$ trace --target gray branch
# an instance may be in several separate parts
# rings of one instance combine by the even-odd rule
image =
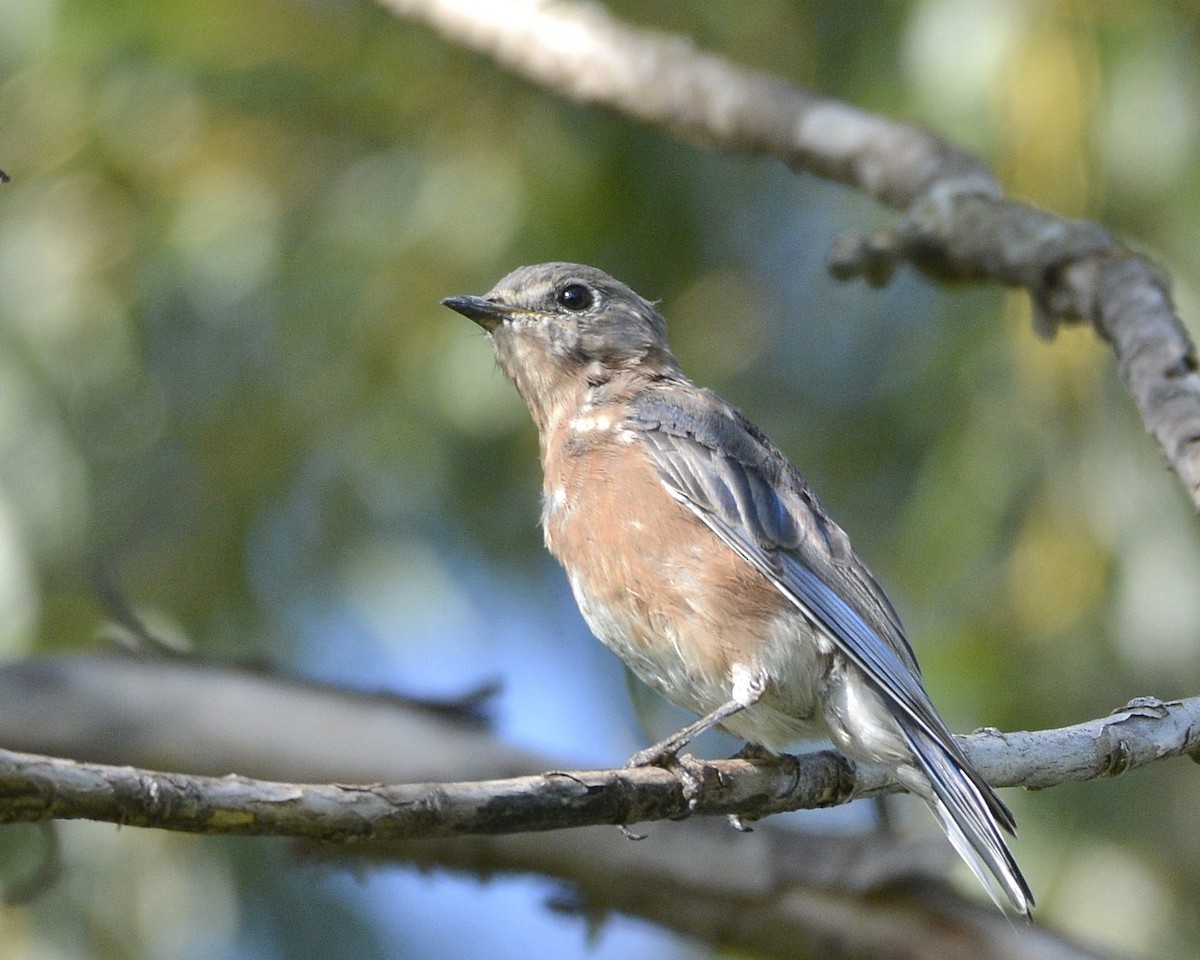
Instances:
[[[0,775],[0,821],[79,817],[170,829],[302,838],[308,855],[356,865],[383,860],[489,876],[501,872],[535,873],[569,884],[576,908],[596,917],[615,909],[697,938],[766,956],[833,959],[866,956],[957,957],[969,942],[973,958],[1090,958],[1096,955],[1041,927],[1012,924],[992,907],[959,897],[944,881],[954,855],[939,837],[805,833],[800,824],[768,819],[745,835],[712,816],[638,827],[652,837],[645,843],[627,843],[609,826],[555,831],[554,824],[609,823],[688,811],[757,813],[834,802],[892,788],[885,779],[826,752],[800,758],[793,767],[731,760],[705,764],[691,787],[670,771],[647,770],[518,775],[555,762],[500,742],[475,715],[441,704],[326,686],[247,669],[181,659],[107,654],[29,660],[0,666]],[[1197,749],[1200,699],[1172,704],[1141,700],[1115,715],[1065,730],[1002,735],[989,730],[964,739],[971,753],[994,782],[1035,787],[1120,772],[1159,758]],[[29,754],[70,754],[76,761]],[[336,781],[322,786],[303,785],[319,778]],[[233,769],[244,776],[212,776]]]
[[[1166,278],[1151,262],[1128,251],[1096,224],[1068,221],[1005,198],[994,176],[973,156],[920,127],[880,117],[698,51],[686,38],[625,25],[595,4],[522,0],[378,0],[397,14],[429,25],[449,41],[472,48],[552,92],[582,102],[603,106],[692,142],[730,151],[768,156],[867,193],[904,213],[897,227],[868,235],[839,237],[829,257],[834,275],[884,283],[898,264],[909,262],[936,277],[993,281],[1025,287],[1032,297],[1037,330],[1050,337],[1061,322],[1088,322],[1114,349],[1123,379],[1146,426],[1196,506],[1200,508],[1200,387],[1194,346],[1173,310]]]
[[[881,770],[859,769],[836,753],[825,751],[774,762],[763,760],[684,761],[680,769],[645,768],[547,773],[494,780],[390,785],[298,785],[230,776],[215,778],[88,763],[0,750],[0,823],[33,822],[49,819],[85,819],[198,833],[298,837],[322,841],[387,840],[546,831],[588,825],[629,824],[699,815],[736,815],[747,819],[800,809],[824,807],[900,789]],[[1200,753],[1200,697],[1170,703],[1142,697],[1108,717],[1065,728],[1034,733],[1005,733],[985,729],[960,740],[983,776],[995,785],[1040,789],[1061,783],[1116,775],[1166,757]]]

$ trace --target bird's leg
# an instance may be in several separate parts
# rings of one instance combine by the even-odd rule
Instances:
[[[732,698],[709,713],[663,740],[634,754],[628,761],[626,766],[634,767],[658,764],[675,757],[684,747],[699,735],[717,725],[729,717],[755,704],[762,698],[766,684],[766,678],[740,662],[732,667]]]
[[[669,769],[679,778],[688,807],[688,813],[681,815],[680,820],[696,811],[705,774],[705,762],[691,756],[678,756],[679,752],[694,738],[746,706],[735,699],[730,701],[667,738],[633,755],[626,764],[630,767],[661,765]]]
[[[730,716],[744,709],[746,705],[734,700],[730,700],[715,710],[659,742],[636,753],[628,759],[626,766],[635,767],[658,764],[675,757],[680,751],[699,735],[715,726]]]

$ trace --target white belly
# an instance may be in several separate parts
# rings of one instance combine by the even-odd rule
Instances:
[[[729,717],[721,726],[732,735],[775,752],[783,752],[799,742],[827,735],[825,700],[826,680],[833,658],[838,657],[831,644],[816,635],[798,613],[781,615],[768,629],[766,635],[745,646],[756,651],[753,660],[742,665],[753,675],[767,677],[762,700]],[[702,625],[646,621],[636,615],[636,604],[598,604],[572,579],[572,587],[579,609],[592,632],[627,664],[631,671],[643,682],[675,704],[702,716],[734,699],[733,669],[714,670],[711,660],[687,655],[699,646],[680,635],[680,630],[703,629]],[[644,639],[653,630],[654,642],[646,643]]]

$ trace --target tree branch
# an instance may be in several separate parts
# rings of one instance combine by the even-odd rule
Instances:
[[[858,960],[873,956],[898,960],[957,960],[965,955],[975,960],[1098,960],[1098,952],[1073,943],[1046,924],[1015,924],[988,902],[964,898],[945,882],[947,861],[934,853],[952,857],[949,846],[920,837],[902,843],[880,831],[866,836],[818,835],[766,824],[749,834],[736,832],[719,820],[701,818],[650,827],[647,843],[623,843],[610,827],[583,828],[566,832],[358,844],[351,848],[321,847],[314,855],[339,861],[352,849],[356,869],[376,856],[488,877],[497,871],[529,873],[568,884],[569,893],[555,899],[557,908],[582,915],[593,925],[615,910],[729,952],[790,960]]]
[[[314,787],[252,781],[202,775],[234,769],[262,777],[353,782],[503,777],[554,763],[501,742],[469,715],[437,705],[312,683],[264,671],[177,658],[108,653],[14,662],[0,667],[0,742],[12,748],[108,760],[107,766],[9,754],[0,768],[0,807],[10,818],[106,812],[105,819],[186,829],[305,837],[307,855],[355,865],[379,861],[447,869],[483,878],[500,873],[533,873],[568,885],[559,907],[586,914],[592,924],[612,909],[662,925],[689,937],[766,956],[836,960],[869,956],[944,958],[961,956],[966,944],[974,960],[1096,957],[1043,926],[1013,925],[991,907],[956,895],[944,878],[955,859],[947,845],[917,836],[810,833],[795,822],[766,821],[745,835],[716,818],[702,817],[639,828],[653,835],[649,843],[624,843],[608,826],[505,835],[397,836],[393,825],[375,829],[373,812],[395,813],[398,793],[375,787]],[[1096,722],[1115,725],[1097,755],[1146,757],[1160,750],[1146,743],[1140,719],[1120,716]],[[993,751],[996,776],[1014,778],[1020,770],[1004,768],[1004,756],[1027,749],[1019,736],[975,737],[978,751]],[[1179,710],[1146,703],[1150,732],[1164,743],[1169,739],[1159,725],[1187,724]],[[674,776],[663,771],[634,771],[631,779],[652,777],[679,807],[684,791]],[[748,764],[746,788],[759,780],[792,789],[788,776]],[[829,768],[836,791],[849,768],[830,755],[818,755],[812,766]],[[557,791],[581,784],[562,775],[528,779],[535,787],[548,779]],[[202,774],[189,776],[133,770],[157,763]],[[439,797],[437,785],[411,787],[410,796]],[[1084,759],[1072,775],[1106,767]],[[1171,735],[1186,744],[1195,738],[1178,729]],[[241,807],[238,792],[247,792],[252,806]],[[316,813],[289,825],[297,811]]]
[[[157,772],[0,751],[0,823],[33,822],[49,819],[85,819],[198,833],[301,837],[319,841],[378,840],[544,831],[585,825],[626,824],[699,815],[763,816],[798,809],[824,807],[900,789],[882,771],[856,768],[836,753],[825,751],[776,762],[743,759],[687,762],[684,773],[656,768],[551,773],[487,781],[390,785],[297,785],[230,776],[217,778]],[[1138,699],[1110,716],[1066,728],[1035,733],[979,732],[959,739],[981,774],[995,785],[1037,788],[1123,773],[1164,757],[1200,753],[1200,697],[1167,703],[1149,698]]]
[[[1194,346],[1174,312],[1165,278],[1153,264],[1121,247],[1103,228],[1089,222],[1070,222],[1004,198],[996,179],[976,158],[926,130],[868,113],[696,50],[686,38],[625,25],[594,4],[532,0],[378,0],[399,15],[427,24],[448,40],[478,50],[544,88],[574,100],[607,107],[683,139],[729,151],[773,156],[792,166],[856,188],[905,213],[895,229],[839,238],[830,254],[830,269],[839,277],[861,276],[880,284],[904,261],[940,278],[993,280],[1027,288],[1033,300],[1036,329],[1050,337],[1060,322],[1088,322],[1112,345],[1125,383],[1146,426],[1196,506],[1200,508],[1200,385]]]

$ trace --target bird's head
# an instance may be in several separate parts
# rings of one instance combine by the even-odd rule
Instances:
[[[632,371],[678,374],[678,366],[667,345],[665,322],[654,306],[623,284],[594,267],[568,263],[551,263],[520,267],[499,281],[486,296],[453,296],[442,303],[476,322],[490,335],[500,367],[513,380],[539,426],[544,426],[555,408],[578,397],[581,390],[606,383],[622,373]]]

